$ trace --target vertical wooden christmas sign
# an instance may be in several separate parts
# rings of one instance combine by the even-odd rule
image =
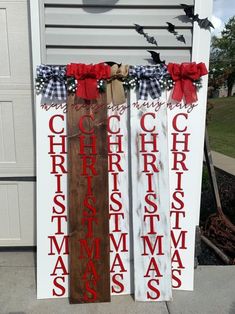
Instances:
[[[174,289],[189,290],[193,290],[194,272],[195,229],[197,217],[200,210],[200,202],[203,146],[204,142],[205,108],[205,103],[201,100],[200,91],[198,99],[196,86],[202,85],[198,80],[208,73],[204,63],[194,63],[187,63],[177,64],[169,63],[168,70],[175,81],[174,89],[167,96],[168,120],[169,163],[170,175],[170,193],[171,205],[170,214],[171,218],[172,268],[172,285]],[[201,136],[197,135],[201,133]]]
[[[41,96],[37,96],[36,101],[36,115],[37,121],[36,125],[37,131],[37,296],[39,299],[48,298],[59,298],[68,296],[68,241],[67,218],[67,162],[66,127],[66,103],[54,104],[41,102]]]
[[[108,174],[107,129],[107,107],[103,107],[96,110],[94,104],[88,103],[79,105],[74,102],[74,96],[69,96],[68,101],[68,154],[69,158],[68,177],[69,197],[68,195],[69,209],[69,242],[70,258],[69,262],[70,276],[70,303],[77,303],[102,302],[110,301],[110,292],[109,229]]]
[[[137,101],[136,94],[132,91],[131,96],[131,138],[132,188],[133,210],[133,236],[135,295],[135,299],[141,301],[165,301],[171,299],[171,268],[170,245],[169,197],[168,170],[167,126],[167,112],[166,107],[159,110],[153,110],[156,106],[151,104],[156,103],[156,105],[161,102],[159,99],[145,101],[141,100]]]
[[[168,111],[168,120],[169,130],[168,134],[169,148],[170,189],[171,205],[170,215],[171,217],[171,235],[172,257],[172,287],[176,289],[189,290],[193,290],[194,264],[195,232],[195,217],[194,190],[198,190],[193,181],[195,170],[200,171],[193,162],[197,154],[192,155],[192,134],[193,114],[190,109],[185,109],[183,102],[181,105],[183,109],[176,108]],[[197,143],[197,139],[194,137],[195,143]]]
[[[108,107],[108,146],[109,196],[109,209],[110,231],[110,268],[111,290],[111,294],[128,294],[132,293],[131,270],[130,257],[131,259],[131,248],[130,237],[131,219],[129,195],[129,168],[128,131],[128,107],[127,103],[119,105],[110,104]]]

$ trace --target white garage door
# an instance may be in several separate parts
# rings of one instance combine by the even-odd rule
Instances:
[[[28,11],[27,0],[4,1],[0,0],[0,218],[0,246],[25,246],[34,245],[35,241],[35,194],[34,190],[35,186],[34,135],[33,120],[31,67],[30,52]]]

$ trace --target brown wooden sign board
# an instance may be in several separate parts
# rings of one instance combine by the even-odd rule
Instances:
[[[69,287],[70,303],[79,303],[110,302],[110,273],[109,218],[108,163],[107,140],[107,107],[103,106],[97,110],[97,106],[91,103],[81,104],[74,104],[75,97],[69,95],[68,102],[67,124],[68,126],[68,188],[69,222],[69,243],[70,257],[69,264],[70,280]]]

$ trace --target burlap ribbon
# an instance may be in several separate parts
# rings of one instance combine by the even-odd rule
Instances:
[[[126,98],[125,93],[123,86],[123,82],[122,79],[128,76],[129,65],[121,65],[120,67],[116,64],[114,64],[111,68],[111,78],[107,83],[106,93],[107,95],[107,104],[113,103],[114,105],[118,105],[122,104],[126,102]]]

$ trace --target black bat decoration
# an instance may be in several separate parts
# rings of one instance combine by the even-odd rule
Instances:
[[[214,28],[213,24],[207,19],[209,18],[204,18],[206,19],[198,19],[198,21],[197,21],[200,27],[203,28],[207,29],[211,27]]]
[[[144,30],[142,29],[144,29],[142,25],[141,27],[139,24],[134,24],[135,26],[136,31],[140,34],[144,34]]]
[[[111,61],[106,61],[105,63],[110,66],[112,66],[116,64],[117,64],[119,68],[121,65],[121,63],[119,64],[115,62]]]
[[[148,33],[147,34],[144,30],[144,27],[138,24],[133,24],[135,25],[135,29],[138,33],[142,35],[146,38],[147,42],[155,45],[158,46],[158,44],[156,40],[153,36],[149,36]]]
[[[156,64],[165,63],[165,60],[162,61],[160,58],[160,53],[158,53],[154,51],[149,51],[148,49],[149,54],[150,53],[153,60]]]
[[[169,32],[173,34],[176,38],[177,40],[186,44],[186,41],[183,35],[178,33],[175,29],[175,25],[171,23],[167,22],[168,26],[168,28],[167,28]]]
[[[209,29],[210,27],[214,28],[213,24],[208,19],[208,18],[201,19],[198,14],[194,14],[194,7],[185,4],[181,4],[182,8],[183,8],[185,13],[187,17],[198,23],[199,27],[205,29]]]
[[[152,44],[155,44],[155,40],[156,41],[154,37],[152,36],[148,38],[148,42]]]
[[[167,22],[168,26],[168,31],[171,33],[175,34],[176,33],[175,29],[175,25],[171,23]]]
[[[182,42],[186,44],[186,41],[183,35],[177,35],[176,37],[178,41]]]
[[[195,7],[184,4],[181,4],[181,6],[182,6],[187,17],[192,18],[194,18],[194,8]]]

